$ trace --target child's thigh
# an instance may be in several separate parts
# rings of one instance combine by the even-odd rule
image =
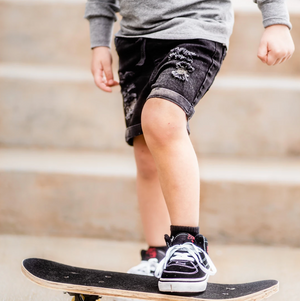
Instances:
[[[175,103],[183,109],[189,119],[193,115],[195,106],[209,89],[219,71],[226,52],[226,47],[219,43],[207,40],[192,40],[188,41],[177,41],[177,44],[173,47],[163,56],[156,60],[156,64],[150,79],[151,91],[148,98],[163,98]]]

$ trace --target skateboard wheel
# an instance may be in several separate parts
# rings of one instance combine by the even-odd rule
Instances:
[[[84,295],[76,294],[72,294],[73,296],[71,301],[85,301],[86,299]]]
[[[69,295],[73,296],[72,300],[70,301],[100,301],[101,299],[101,297],[100,296],[90,295],[77,294],[69,293]]]

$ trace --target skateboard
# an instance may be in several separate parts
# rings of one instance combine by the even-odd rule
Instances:
[[[72,296],[74,301],[94,301],[98,300],[103,296],[130,298],[134,299],[159,301],[205,301],[209,300],[246,301],[258,301],[267,298],[277,292],[279,285],[277,280],[269,280],[240,284],[226,284],[208,283],[206,292],[186,295],[180,294],[161,293],[158,289],[158,279],[154,277],[90,269],[75,267],[43,259],[33,258],[29,258],[22,261],[22,271],[25,276],[35,283],[46,288],[60,290],[68,293]]]

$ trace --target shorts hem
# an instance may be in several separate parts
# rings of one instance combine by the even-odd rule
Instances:
[[[186,114],[189,120],[192,117],[195,111],[194,108],[186,98],[180,94],[167,88],[158,87],[153,89],[147,98],[147,100],[151,98],[162,98],[172,102],[179,106]]]
[[[126,129],[125,135],[125,139],[127,143],[131,146],[133,146],[133,143],[134,137],[144,134],[143,133],[141,124],[137,124],[132,126],[131,126]]]
[[[141,124],[138,124],[131,126],[126,129],[125,135],[125,139],[127,143],[129,146],[133,146],[133,144],[134,138],[140,135],[143,135],[142,127]],[[190,136],[190,129],[189,122],[187,122],[187,131]]]

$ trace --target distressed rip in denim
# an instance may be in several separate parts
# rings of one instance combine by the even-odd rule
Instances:
[[[193,57],[197,56],[196,55],[195,53],[188,50],[184,48],[176,47],[170,51],[168,58],[170,62],[170,60],[178,60],[180,61],[176,63],[176,70],[172,71],[172,75],[176,78],[182,81],[187,81],[189,77],[189,73],[191,73],[195,71],[195,69],[192,65],[193,61]]]

